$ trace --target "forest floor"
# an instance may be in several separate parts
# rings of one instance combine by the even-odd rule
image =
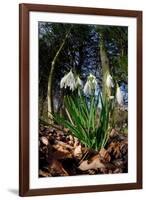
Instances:
[[[67,129],[61,130],[61,127],[58,126],[54,127],[50,127],[43,125],[45,124],[40,124],[39,131],[39,177],[48,177],[63,176],[84,175],[103,174],[126,173],[128,172],[128,136],[129,135],[117,132],[114,128],[111,132],[107,145],[98,152],[90,149],[85,148],[85,146],[80,143],[78,139],[69,134],[69,132]]]

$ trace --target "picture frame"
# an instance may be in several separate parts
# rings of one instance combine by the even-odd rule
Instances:
[[[19,7],[19,75],[19,120],[19,133],[20,131],[19,140],[19,196],[49,195],[75,193],[95,192],[108,191],[122,190],[141,189],[142,187],[142,11],[98,8],[76,7],[64,6],[52,5],[30,4],[20,4]],[[47,13],[60,14],[71,15],[70,19],[74,15],[84,15],[89,18],[92,16],[96,17],[99,16],[103,17],[105,16],[109,17],[110,24],[112,24],[112,17],[116,17],[118,21],[120,18],[131,19],[135,19],[135,28],[136,26],[135,35],[136,41],[134,41],[136,45],[135,57],[135,73],[133,72],[136,77],[136,81],[134,89],[136,94],[135,99],[135,115],[131,112],[130,118],[132,121],[132,115],[134,115],[136,124],[135,131],[135,144],[133,151],[135,151],[135,158],[130,158],[135,160],[135,169],[134,173],[136,181],[119,182],[100,184],[94,184],[90,183],[75,185],[63,185],[65,181],[64,177],[61,177],[60,181],[62,186],[55,186],[54,178],[51,177],[52,186],[48,187],[47,186],[35,187],[31,188],[31,174],[34,173],[32,167],[30,164],[33,157],[32,147],[34,147],[32,143],[30,124],[34,122],[35,126],[38,126],[38,120],[36,121],[37,117],[31,118],[30,115],[30,111],[32,104],[30,106],[30,97],[33,92],[31,86],[31,74],[35,71],[31,71],[31,68],[33,60],[31,58],[32,52],[36,45],[31,49],[32,43],[30,45],[32,36],[35,30],[31,32],[31,27],[30,14],[36,12],[38,16],[42,13],[49,14]],[[32,86],[38,88],[38,83],[34,82]],[[32,137],[38,139],[37,134]],[[69,177],[71,183],[73,179]],[[32,119],[32,122],[29,121]]]

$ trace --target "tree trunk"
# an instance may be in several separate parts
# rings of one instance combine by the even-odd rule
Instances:
[[[109,72],[109,60],[107,56],[107,54],[105,50],[104,42],[102,38],[101,36],[100,42],[100,46],[99,44],[100,48],[100,54],[102,69],[103,77],[102,84],[103,82],[102,87],[103,98],[105,97],[106,93],[106,81],[107,75]]]
[[[48,79],[48,92],[47,97],[48,103],[47,101],[48,105],[48,119],[50,119],[51,121],[52,116],[51,118],[52,108],[52,78],[55,67],[56,61],[60,53],[63,48],[68,37],[72,27],[72,25],[68,30],[60,46],[53,59],[51,65],[51,67]]]

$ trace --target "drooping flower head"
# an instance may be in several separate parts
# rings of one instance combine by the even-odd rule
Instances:
[[[82,80],[81,80],[79,76],[77,76],[76,81],[76,88],[82,88],[83,86]]]
[[[117,101],[120,106],[123,106],[124,102],[123,95],[118,84],[117,84],[116,97]]]
[[[85,94],[86,95],[90,95],[94,94],[96,89],[97,85],[96,77],[94,75],[90,74],[87,79],[87,81],[85,85],[83,90]]]
[[[114,86],[114,84],[112,76],[108,73],[107,72],[106,85],[108,88],[113,88]]]
[[[76,83],[74,75],[71,69],[70,72],[64,76],[61,80],[60,84],[60,88],[65,88],[65,90],[68,86],[70,89],[70,90],[74,91],[76,87]]]

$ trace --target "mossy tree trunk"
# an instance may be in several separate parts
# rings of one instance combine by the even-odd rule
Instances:
[[[106,82],[107,74],[111,73],[110,72],[109,67],[109,60],[107,56],[107,54],[105,48],[103,37],[102,33],[100,33],[100,42],[99,46],[100,50],[100,56],[102,68],[103,77],[102,84],[102,90],[103,98],[105,97],[107,90],[106,86]]]
[[[100,52],[100,56],[102,68],[103,77],[102,84],[102,94],[104,102],[108,100],[106,99],[109,99],[109,95],[110,96],[114,95],[115,92],[114,89],[110,88],[107,88],[106,82],[107,78],[107,75],[110,74],[110,70],[109,61],[105,47],[104,40],[104,36],[102,32],[100,35],[100,46],[99,44]],[[114,116],[114,108],[112,104],[111,103],[111,109],[109,115],[110,119],[110,123],[109,128],[114,127],[115,122],[113,121],[115,121]],[[112,101],[110,102],[112,103]]]

